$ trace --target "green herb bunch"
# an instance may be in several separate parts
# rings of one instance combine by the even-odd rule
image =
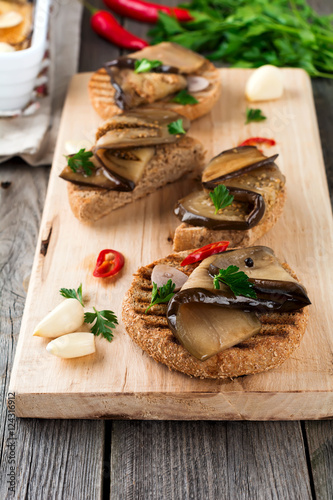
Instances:
[[[149,32],[153,43],[170,40],[195,51],[203,52],[212,60],[227,62],[234,67],[254,68],[268,63],[276,66],[301,67],[312,76],[316,76],[333,78],[333,14],[320,16],[309,6],[306,0],[237,0],[194,0],[182,6],[189,9],[194,20],[181,24],[173,17],[161,12],[156,26]]]

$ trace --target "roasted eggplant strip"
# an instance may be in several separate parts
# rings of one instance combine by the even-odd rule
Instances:
[[[104,123],[96,137],[96,143],[93,152],[100,148],[115,149],[141,147],[175,142],[180,139],[178,135],[170,134],[168,128],[169,124],[181,118],[184,129],[187,133],[190,127],[190,121],[175,112],[144,108],[146,110],[137,110],[113,117]]]
[[[211,202],[208,194],[204,192],[193,193],[182,199],[178,202],[174,210],[175,215],[182,221],[192,225],[205,227],[216,230],[247,230],[257,225],[262,218],[265,212],[265,203],[263,197],[258,193],[244,189],[233,187],[228,187],[229,193],[234,196],[234,202],[228,209],[228,213],[230,218],[228,221],[228,215],[225,215],[225,209],[219,214],[214,214],[214,207]],[[235,202],[242,204],[235,208]],[[244,218],[244,220],[234,220],[237,218]]]
[[[180,307],[184,304],[203,304],[214,305],[222,309],[224,308],[254,313],[285,312],[297,311],[310,303],[305,288],[290,275],[279,262],[270,248],[257,246],[256,247],[227,251],[217,256],[212,256],[204,260],[192,273],[180,291],[173,296],[168,305],[167,318],[170,328],[177,337],[177,318]],[[252,298],[241,295],[235,296],[227,285],[221,284],[220,289],[214,289],[213,276],[218,273],[221,268],[226,269],[231,265],[236,266],[247,274],[254,287],[257,297]],[[286,275],[288,279],[278,280],[272,278]]]
[[[74,172],[68,165],[62,171],[59,176],[65,180],[69,181],[74,184],[86,187],[103,188],[101,189],[113,190],[117,189],[118,182],[111,176],[106,169],[100,168],[94,168],[92,175],[88,176],[78,172]]]
[[[264,156],[255,146],[241,146],[224,151],[212,159],[204,171],[202,177],[202,181],[203,187],[210,190],[215,188],[217,184],[224,183],[229,179],[240,176],[253,170],[274,164],[275,160],[278,156],[277,154],[270,157]]]

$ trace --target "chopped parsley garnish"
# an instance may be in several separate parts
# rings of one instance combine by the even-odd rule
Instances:
[[[73,298],[78,300],[83,307],[84,307],[84,305],[82,295],[82,283],[81,283],[77,290],[73,289],[71,289],[61,288],[60,291],[59,291],[62,296],[66,298]]]
[[[144,59],[136,60],[135,63],[135,67],[134,72],[137,73],[143,73],[151,71],[152,69],[157,67],[162,66],[162,62],[158,60],[148,60],[150,59],[142,58]]]
[[[257,297],[256,293],[253,288],[253,284],[249,280],[248,276],[242,271],[239,271],[239,267],[233,265],[229,265],[227,269],[220,269],[218,274],[215,275],[213,279],[214,289],[220,289],[220,283],[223,283],[229,287],[236,297],[237,296],[241,295],[246,297],[255,298]]]
[[[113,311],[107,310],[98,311],[93,307],[94,313],[90,312],[84,313],[84,319],[85,323],[94,324],[91,328],[92,333],[97,336],[101,334],[104,338],[110,342],[113,338],[112,328],[113,330],[118,323],[117,317]]]
[[[251,108],[247,108],[246,111],[246,120],[245,124],[247,124],[251,122],[255,122],[262,121],[267,119],[267,117],[262,114],[262,110],[258,108],[258,109]]]
[[[210,197],[212,200],[215,207],[215,214],[217,214],[219,210],[225,208],[230,205],[231,205],[234,199],[234,195],[230,195],[228,188],[224,185],[220,184],[215,187],[213,191],[209,193]]]
[[[151,299],[151,303],[147,309],[146,308],[145,315],[149,310],[150,308],[157,304],[166,303],[168,303],[171,298],[175,295],[174,290],[176,285],[171,281],[173,280],[169,279],[166,284],[158,288],[156,283],[154,281],[153,284],[152,295]]]
[[[85,151],[85,148],[79,150],[79,152],[73,155],[66,156],[67,161],[69,166],[72,170],[72,171],[76,173],[78,171],[82,172],[89,176],[91,175],[94,168],[94,164],[89,160],[94,154],[90,151]]]
[[[193,96],[187,92],[188,91],[184,89],[182,90],[176,94],[172,100],[174,102],[184,105],[191,104],[189,105],[197,104],[199,101]]]
[[[186,132],[183,127],[183,119],[179,119],[175,121],[168,124],[168,130],[171,135],[183,134],[187,133]]]

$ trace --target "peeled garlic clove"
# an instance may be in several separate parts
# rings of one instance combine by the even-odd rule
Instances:
[[[84,356],[91,354],[95,352],[95,343],[94,334],[87,332],[77,332],[69,334],[60,337],[52,341],[46,346],[46,350],[50,353],[56,356],[66,359],[79,357]]]
[[[246,85],[245,94],[249,101],[262,101],[276,99],[280,98],[283,93],[283,82],[281,70],[275,66],[269,65],[264,65],[254,71],[248,80]]]
[[[23,20],[23,18],[21,14],[15,11],[10,11],[0,15],[0,28],[10,28],[19,25]]]
[[[33,333],[34,336],[37,336],[51,338],[56,338],[69,333],[74,332],[84,323],[84,310],[79,301],[73,298],[70,298],[65,300],[61,303],[53,310],[38,324]]]
[[[0,42],[0,53],[9,52],[14,52],[15,50],[15,48],[9,44],[5,42]]]
[[[167,265],[159,264],[154,267],[151,278],[152,283],[155,282],[158,288],[164,285],[171,279],[176,285],[175,290],[176,291],[180,290],[184,283],[187,281],[188,277],[186,274],[173,267]]]
[[[187,77],[187,89],[189,93],[193,93],[205,90],[209,85],[210,83],[206,78],[198,76],[189,76],[191,77]]]
[[[78,141],[69,140],[65,142],[65,148],[66,152],[69,156],[71,154],[75,154],[81,149],[85,149],[86,151],[90,150],[93,145],[89,140],[83,140],[85,139]]]

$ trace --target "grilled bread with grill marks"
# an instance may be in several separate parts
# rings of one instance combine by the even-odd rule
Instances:
[[[175,230],[173,245],[173,250],[177,252],[194,248],[198,248],[217,241],[225,240],[230,242],[230,247],[235,247],[239,246],[243,247],[250,246],[258,239],[268,232],[275,224],[282,214],[286,196],[286,188],[283,187],[278,194],[274,204],[266,206],[266,210],[264,215],[260,222],[252,228],[247,230],[216,230],[198,226],[194,226],[187,223],[181,223]]]
[[[156,361],[165,364],[171,369],[195,377],[217,379],[223,379],[264,372],[280,365],[289,357],[299,345],[306,328],[308,317],[308,312],[306,308],[292,313],[265,313],[259,315],[262,327],[260,332],[246,341],[219,353],[205,361],[200,361],[190,354],[178,341],[169,329],[166,316],[167,304],[160,304],[152,307],[146,315],[145,310],[150,305],[152,288],[151,273],[156,264],[165,264],[173,266],[190,275],[196,264],[180,267],[181,261],[191,252],[180,252],[159,260],[147,266],[141,267],[134,276],[134,280],[124,299],[122,316],[127,332],[140,347]],[[282,265],[295,279],[295,274],[287,264]]]
[[[172,96],[166,98],[149,104],[149,108],[156,108],[170,110],[176,112],[192,121],[210,112],[220,95],[221,91],[221,85],[220,74],[213,64],[207,61],[199,75],[209,80],[210,84],[208,88],[202,91],[195,93],[195,97],[199,102],[193,105],[183,105],[171,102]],[[103,67],[95,72],[92,76],[88,86],[90,99],[94,109],[104,120],[116,115],[124,113],[116,104],[114,100],[115,90],[110,81],[110,76]],[[144,109],[145,105],[139,108]]]

